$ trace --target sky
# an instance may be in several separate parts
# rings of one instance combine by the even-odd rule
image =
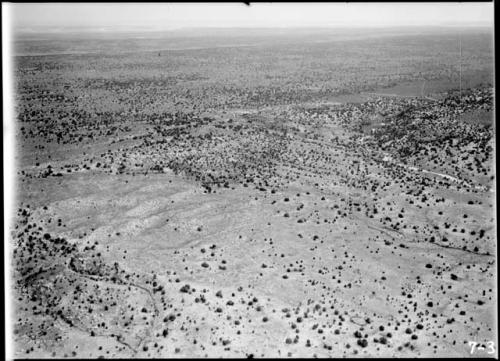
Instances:
[[[256,3],[249,6],[242,3],[141,3],[32,3],[2,3],[4,13],[10,14],[10,20],[14,31],[35,31],[41,28],[59,31],[64,29],[79,28],[97,30],[126,30],[141,28],[149,30],[162,30],[197,27],[347,27],[420,26],[472,25],[493,26],[493,2],[471,3],[340,3]]]

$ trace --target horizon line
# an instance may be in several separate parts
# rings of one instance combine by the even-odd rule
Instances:
[[[14,33],[28,33],[32,34],[41,30],[47,33],[56,33],[64,31],[93,33],[114,32],[132,32],[137,30],[151,32],[164,32],[188,30],[265,30],[283,29],[298,30],[320,30],[343,29],[376,29],[413,28],[455,28],[459,27],[476,28],[489,28],[493,29],[494,25],[486,22],[463,22],[459,23],[427,24],[361,24],[357,25],[347,24],[313,25],[286,25],[264,26],[212,26],[208,25],[202,26],[174,26],[170,27],[162,26],[132,25],[115,25],[93,26],[84,26],[80,25],[68,26],[37,25],[31,26],[24,26],[12,29]]]

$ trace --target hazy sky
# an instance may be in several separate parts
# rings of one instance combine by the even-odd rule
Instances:
[[[242,3],[202,3],[198,4],[160,3],[139,4],[133,3],[107,3],[101,4],[95,3],[59,4],[55,3],[17,4],[2,3],[10,13],[14,29],[35,29],[39,27],[64,28],[68,27],[111,28],[144,27],[152,29],[167,29],[183,27],[251,27],[350,26],[450,25],[469,24],[493,26],[493,3],[458,3],[349,3],[259,3],[248,6]]]

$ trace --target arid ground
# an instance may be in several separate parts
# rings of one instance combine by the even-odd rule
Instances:
[[[458,32],[453,29],[364,32],[305,31],[291,34],[242,33],[129,35],[84,37],[73,34],[21,37],[15,42],[16,132],[16,209],[11,210],[15,220],[10,241],[14,343],[15,358],[212,357],[497,357],[497,338],[495,141],[492,36],[490,30],[472,29],[462,32],[461,82],[459,77]],[[484,346],[471,355],[470,341]]]

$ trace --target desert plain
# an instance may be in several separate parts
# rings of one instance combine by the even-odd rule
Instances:
[[[15,208],[8,246],[13,287],[9,292],[15,358],[323,357],[497,357],[496,179],[492,33],[487,29],[450,29],[366,31],[300,30],[282,33],[259,31],[101,35],[55,34],[22,36],[15,40]],[[471,341],[484,349],[471,354]]]

